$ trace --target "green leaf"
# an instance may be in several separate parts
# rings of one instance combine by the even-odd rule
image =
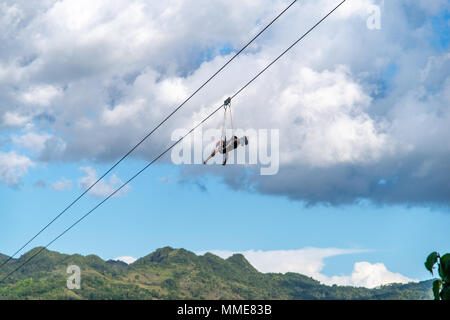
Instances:
[[[433,283],[433,292],[435,300],[439,300],[439,295],[442,282],[441,280],[435,280]]]
[[[433,267],[437,261],[439,254],[436,252],[432,252],[427,258],[425,264],[426,269],[431,273],[433,274]]]
[[[439,274],[441,278],[444,282],[450,282],[450,254],[446,254],[440,258],[439,267]]]

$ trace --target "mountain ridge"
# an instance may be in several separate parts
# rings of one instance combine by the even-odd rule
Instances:
[[[199,256],[185,249],[176,249],[167,246],[156,250],[130,264],[114,260],[104,260],[93,254],[83,256],[79,254],[68,255],[45,249],[37,256],[17,272],[0,284],[0,299],[432,299],[431,280],[406,284],[394,284],[373,289],[339,286],[327,286],[310,277],[296,273],[261,273],[248,262],[242,254],[234,254],[225,260],[209,252]],[[70,290],[65,286],[68,277],[67,266],[73,264],[79,266],[81,271],[81,290]],[[12,260],[0,269],[0,276],[4,277],[43,247],[37,247],[24,254],[19,258]],[[7,255],[0,255],[0,260]]]

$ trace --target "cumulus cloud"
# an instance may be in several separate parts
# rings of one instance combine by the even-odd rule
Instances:
[[[297,250],[275,250],[271,251],[251,250],[240,252],[260,272],[267,273],[271,272],[278,273],[294,272],[309,276],[325,284],[330,285],[334,284],[372,288],[382,285],[393,283],[406,283],[416,281],[398,273],[394,273],[388,270],[383,263],[356,262],[351,275],[337,276],[329,276],[325,275],[321,272],[325,264],[325,259],[330,257],[347,254],[353,254],[368,251],[359,249],[321,248],[305,248]],[[207,251],[226,259],[236,252],[220,250]],[[206,252],[199,252],[196,254],[203,254]]]
[[[129,256],[119,256],[121,257],[117,257],[113,259],[113,260],[125,262],[125,263],[130,264],[134,263],[137,259],[133,257]]]
[[[13,135],[11,139],[13,143],[19,146],[27,149],[32,151],[36,153],[40,153],[45,147],[46,142],[52,137],[50,134],[44,133],[38,133],[33,131],[29,131],[21,135]]]
[[[4,182],[7,186],[16,186],[20,183],[23,176],[28,172],[29,168],[36,166],[29,158],[18,154],[14,151],[6,152],[0,152],[0,181]]]
[[[270,272],[282,273],[291,272],[295,272],[307,275],[317,274],[324,266],[324,258],[340,255],[358,253],[366,251],[359,249],[322,248],[303,248],[305,249],[291,250],[276,250],[268,251],[256,250],[251,250],[240,252],[245,256],[248,261],[260,271],[265,273]],[[237,252],[222,250],[211,250],[213,251],[208,251],[223,258],[227,258]]]
[[[57,181],[52,184],[52,189],[57,191],[61,191],[70,190],[72,187],[72,181],[63,177],[60,181]]]
[[[13,112],[5,112],[3,115],[3,125],[9,127],[9,126],[14,127],[21,127],[25,125],[29,120],[30,119],[26,116]]]
[[[114,174],[112,174],[109,179],[104,179],[98,182],[88,193],[94,196],[100,197],[104,197],[108,196],[124,183]],[[95,183],[98,178],[96,172],[93,168],[89,167],[80,167],[79,169],[85,173],[85,176],[79,179],[78,182],[80,188],[85,189],[89,188],[93,184]],[[130,190],[130,186],[128,184],[113,196],[115,197],[119,197],[124,195]]]
[[[45,86],[40,86],[31,88],[20,95],[20,99],[24,101],[25,103],[33,105],[48,106],[56,97],[61,96],[61,91],[53,86],[47,85]]]
[[[237,97],[233,103],[235,127],[280,129],[280,170],[276,176],[261,177],[258,170],[228,168],[219,172],[214,166],[183,168],[181,181],[208,173],[224,175],[224,181],[232,187],[242,187],[242,176],[246,175],[253,190],[266,194],[282,195],[311,204],[320,203],[342,204],[367,199],[383,204],[449,204],[450,144],[444,137],[450,136],[450,61],[448,53],[436,46],[433,17],[450,8],[448,1],[385,1],[366,0],[347,2],[307,38]],[[286,5],[286,0],[200,2],[192,0],[164,3],[139,0],[101,1],[74,1],[62,0],[30,4],[26,1],[5,1],[0,8],[0,28],[8,28],[2,39],[6,49],[0,52],[0,114],[3,126],[21,128],[31,119],[37,119],[44,114],[53,120],[42,124],[44,132],[52,132],[52,137],[39,144],[41,161],[69,161],[90,160],[110,162],[121,156],[223,64],[233,53]],[[250,48],[231,64],[173,118],[132,155],[149,160],[170,143],[171,132],[177,128],[190,128],[246,82],[336,4],[327,0],[299,2]],[[366,25],[368,6],[381,5],[381,30],[369,30]],[[208,121],[207,127],[220,127],[220,116]],[[21,144],[19,136],[13,143]]]
[[[411,279],[399,273],[390,272],[383,263],[376,263],[372,264],[368,262],[355,262],[353,270],[350,276],[342,276],[324,277],[323,281],[328,284],[347,285],[363,287],[372,288],[393,283],[403,283],[416,282],[419,280]]]

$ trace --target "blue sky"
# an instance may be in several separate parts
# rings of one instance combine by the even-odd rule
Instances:
[[[306,247],[364,249],[369,251],[354,254],[334,256],[327,259],[322,273],[330,276],[351,273],[354,261],[383,262],[391,271],[401,273],[413,279],[429,279],[423,267],[424,256],[433,250],[443,251],[448,250],[448,236],[446,231],[450,222],[450,215],[447,208],[437,208],[394,206],[379,207],[366,203],[339,207],[325,206],[308,207],[300,202],[289,200],[284,197],[264,196],[253,192],[232,190],[215,177],[206,177],[200,181],[206,190],[198,187],[195,181],[182,184],[177,183],[178,168],[170,165],[155,165],[135,180],[130,191],[123,197],[111,199],[68,234],[53,245],[51,249],[68,253],[96,254],[106,259],[122,256],[142,257],[155,249],[168,245],[177,248],[183,247],[196,252],[214,249],[219,250],[244,251],[254,249],[266,251],[277,250],[293,250]],[[46,188],[32,187],[36,180],[57,181],[61,176],[76,180],[80,175],[78,168],[86,164],[65,165],[54,165],[46,168],[32,169],[20,188],[15,189],[2,186],[1,190],[5,227],[1,235],[1,242],[11,252],[27,240],[81,192],[75,185],[70,191],[59,192]],[[102,199],[95,197],[87,197],[78,203],[41,237],[34,245],[46,244]],[[128,161],[117,171],[120,176],[130,176],[146,163],[139,161]],[[219,205],[225,197],[229,205],[224,208]],[[169,183],[160,181],[163,177],[169,177]],[[106,171],[106,165],[95,167]]]
[[[259,176],[258,170],[174,165],[167,156],[134,180],[124,194],[111,199],[49,248],[66,253],[96,254],[105,259],[124,256],[141,257],[164,245],[200,252],[211,250],[222,256],[242,251],[257,268],[276,272],[294,271],[308,274],[326,283],[372,286],[362,279],[365,271],[375,283],[429,279],[422,263],[431,251],[447,252],[450,247],[447,229],[450,224],[448,169],[450,146],[444,141],[449,128],[450,112],[447,99],[450,95],[449,6],[444,0],[430,6],[422,1],[399,4],[363,1],[350,3],[306,40],[304,46],[293,52],[233,103],[239,111],[234,114],[236,123],[243,128],[275,128],[280,130],[280,172],[273,176]],[[82,1],[77,6],[69,1],[36,5],[7,3],[0,15],[0,26],[14,26],[3,38],[9,49],[0,54],[0,107],[1,117],[0,164],[0,253],[11,254],[80,194],[91,180],[108,169],[121,155],[221,65],[238,48],[288,3],[280,0],[273,6],[240,7],[234,2],[217,2],[234,22],[205,29],[202,24],[224,14],[212,5],[202,9],[207,16],[192,16],[188,4],[176,6],[164,16],[153,14],[167,9],[161,4],[148,4],[135,0],[109,8],[106,2],[96,7]],[[335,2],[322,0],[294,7],[210,86],[193,99],[178,116],[115,169],[98,191],[83,198],[26,249],[47,243],[147,163],[168,143],[173,129],[187,128],[250,78],[299,35],[291,30],[306,30]],[[381,7],[381,30],[369,30],[365,25],[369,4]],[[362,275],[355,270],[358,263],[366,262]],[[266,264],[267,257],[280,260],[279,265]],[[217,127],[221,117],[213,118],[209,127]],[[253,184],[242,183],[243,172]],[[248,12],[248,18],[235,14],[241,10]],[[105,7],[112,11],[104,17]],[[182,24],[170,26],[170,20]],[[181,28],[186,34],[173,32]],[[337,32],[330,41],[329,33]],[[19,63],[28,57],[27,64]]]

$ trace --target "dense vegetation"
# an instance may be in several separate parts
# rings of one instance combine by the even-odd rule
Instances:
[[[110,260],[106,262],[96,256],[67,255],[45,250],[22,269],[0,284],[0,299],[432,299],[431,281],[401,285],[395,284],[374,289],[335,286],[326,286],[309,277],[295,273],[277,274],[273,273],[265,274],[259,272],[239,253],[225,260],[210,253],[200,256],[186,250],[165,247],[128,265],[122,262]],[[68,290],[65,282],[69,276],[66,272],[67,265],[77,264],[81,269],[81,290]],[[18,259],[11,260],[0,271],[1,278],[25,261],[40,248],[35,248]],[[0,255],[0,263],[7,258]]]
[[[448,253],[442,256],[437,252],[432,252],[427,258],[425,262],[425,267],[433,276],[434,274],[433,270],[436,264],[440,278],[433,281],[433,292],[435,300],[450,300],[450,254]]]

